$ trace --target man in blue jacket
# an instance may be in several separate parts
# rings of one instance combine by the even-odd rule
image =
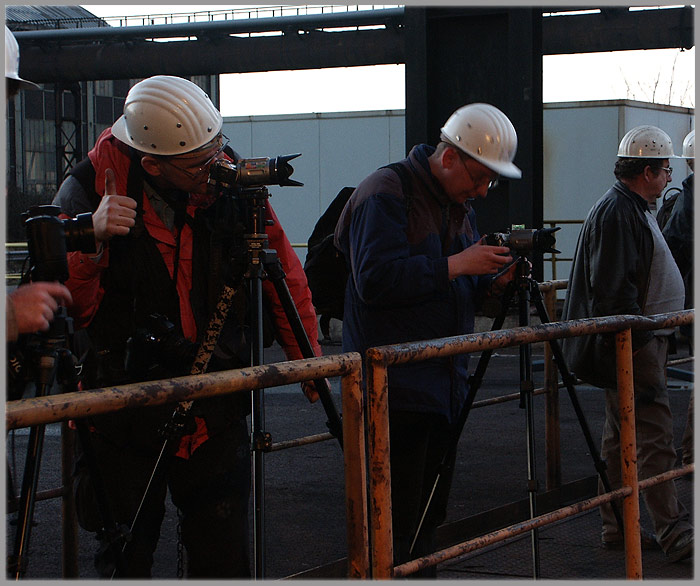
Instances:
[[[475,311],[482,298],[499,293],[513,276],[515,265],[495,281],[493,276],[512,260],[507,247],[484,245],[478,232],[470,201],[485,198],[500,176],[519,179],[522,171],[512,163],[517,149],[517,135],[511,122],[500,110],[488,104],[476,103],[459,108],[445,123],[438,146],[416,145],[405,160],[375,171],[359,184],[345,207],[336,228],[335,243],[345,256],[350,272],[346,290],[343,324],[343,350],[361,352],[375,346],[473,333]],[[449,446],[451,426],[461,410],[467,391],[467,355],[395,366],[389,369],[389,401],[394,562],[398,564],[434,551],[433,543],[436,528],[444,519],[452,472],[444,474],[412,554],[410,549],[442,457]],[[435,567],[423,571],[422,577],[436,576]]]

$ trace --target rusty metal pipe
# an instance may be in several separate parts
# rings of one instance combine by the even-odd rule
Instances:
[[[622,497],[627,497],[631,492],[631,488],[625,486],[611,492],[596,496],[536,517],[487,534],[397,566],[392,570],[395,578],[404,577],[426,567],[432,566],[442,562],[456,558],[476,550],[508,539],[586,511],[596,508],[603,504]]]
[[[291,448],[314,444],[329,440],[335,439],[334,435],[328,432],[310,435],[295,439],[276,442],[272,443],[269,450],[271,452],[279,451]]]
[[[559,374],[550,344],[544,344],[544,386],[546,390],[545,403],[545,486],[548,491],[561,486],[562,480],[560,429]],[[556,308],[556,287],[552,286],[543,290],[543,304],[550,321],[557,321]]]
[[[370,518],[371,522],[372,578],[384,579],[406,575],[428,565],[440,562],[442,558],[427,557],[433,562],[419,565],[417,559],[396,568],[390,566],[393,554],[391,527],[391,496],[388,435],[388,365],[515,345],[595,333],[616,333],[623,329],[649,330],[693,323],[695,310],[677,312],[647,317],[637,316],[615,316],[550,323],[532,327],[525,327],[418,342],[383,346],[369,349],[366,353],[368,396],[368,424],[370,432],[368,438],[370,477]],[[593,499],[596,506],[609,500],[606,496],[632,493],[632,488],[624,487]],[[519,532],[533,530],[533,525],[528,525]],[[639,541],[639,525],[635,530]],[[630,573],[634,573],[634,569],[630,566]],[[631,361],[628,368],[631,373]],[[638,491],[636,497],[638,507]]]
[[[632,490],[631,494],[623,500],[623,507],[626,571],[628,579],[642,579],[641,542],[639,520],[640,516],[638,479],[637,472],[637,455],[634,398],[632,336],[630,328],[616,334],[617,383],[619,406],[621,463],[622,482],[624,486],[629,486]]]
[[[188,401],[258,388],[266,388],[308,380],[347,374],[361,359],[358,353],[347,353],[335,355],[298,360],[225,371],[76,392],[37,398],[22,399],[6,403],[6,430],[102,414],[125,409]]]
[[[638,485],[640,491],[660,483],[668,481],[694,472],[694,463],[691,463],[680,468],[676,468],[657,475],[643,480],[639,480]]]
[[[359,362],[356,369],[342,378],[343,450],[345,465],[346,513],[348,551],[348,578],[361,579],[368,579],[370,567],[367,492],[367,465],[365,445],[364,404],[362,389],[362,372],[361,365]]]
[[[367,441],[369,456],[370,521],[371,573],[372,579],[388,579],[392,577],[393,561],[393,540],[391,494],[389,423],[388,398],[388,376],[385,362],[368,360],[366,365],[367,397],[369,415]]]
[[[462,335],[431,340],[375,347],[366,351],[368,359],[375,362],[385,361],[387,365],[391,365],[459,354],[531,343],[595,333],[614,333],[628,327],[637,330],[652,330],[693,323],[694,309],[653,316],[636,316],[632,315],[589,318],[492,331]]]

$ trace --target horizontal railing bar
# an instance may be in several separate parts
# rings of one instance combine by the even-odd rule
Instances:
[[[491,331],[423,341],[389,345],[372,348],[367,351],[367,358],[374,362],[383,362],[389,365],[406,363],[410,361],[452,356],[457,354],[475,352],[529,343],[535,343],[554,339],[599,333],[612,333],[628,328],[639,330],[650,330],[673,327],[693,323],[694,310],[681,311],[653,316],[639,316],[629,315],[589,318]]]
[[[196,375],[104,388],[10,401],[6,403],[6,426],[7,430],[103,414],[118,410],[194,400],[254,389],[271,387],[347,374],[362,360],[357,352],[333,355]]]

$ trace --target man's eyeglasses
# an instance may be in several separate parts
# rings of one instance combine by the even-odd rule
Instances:
[[[673,169],[672,167],[659,167],[660,170],[667,171],[665,172],[670,176],[672,175]]]
[[[487,190],[491,190],[498,186],[499,181],[498,177],[494,179],[489,179],[486,175],[477,181],[475,181],[467,165],[467,160],[459,153],[460,158],[463,163],[466,170],[475,186],[478,187],[482,186],[488,182]]]
[[[173,159],[182,161],[186,160],[186,157],[177,156],[163,159],[168,164],[182,172],[193,180],[198,180],[203,174],[207,172],[209,167],[213,161],[215,161],[229,144],[229,139],[225,135],[220,134],[211,148],[216,147],[216,151],[204,162],[199,164],[194,170],[191,170],[172,164]]]

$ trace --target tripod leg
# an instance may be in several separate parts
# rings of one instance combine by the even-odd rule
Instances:
[[[285,280],[285,276],[278,259],[275,256],[275,263],[270,267],[266,269],[273,283],[302,354],[306,358],[314,357],[314,353],[308,337]],[[342,421],[333,402],[328,384],[325,379],[319,379],[314,381],[319,397],[329,419],[327,425],[330,431],[336,438],[342,447]]]
[[[408,553],[412,554],[426,518],[438,485],[448,463],[456,452],[459,440],[476,396],[477,392],[481,385],[491,357],[494,351],[489,349],[482,352],[475,371],[468,379],[469,390],[466,398],[454,427],[453,436],[449,447],[445,453],[438,468],[437,474],[419,522]],[[506,291],[501,302],[501,308],[492,325],[491,332],[501,329],[505,321],[506,314],[515,290],[509,287]]]
[[[536,475],[536,456],[535,449],[533,396],[534,386],[532,375],[532,361],[530,344],[522,344],[519,351],[521,380],[520,381],[520,408],[525,408],[526,414],[526,433],[528,480],[527,488],[529,497],[531,519],[537,516],[536,500],[538,485]],[[528,289],[520,283],[518,287],[519,295],[519,326],[529,326],[530,298]],[[540,575],[539,536],[538,529],[531,529],[531,538],[533,569],[533,578],[538,579]]]
[[[607,493],[612,490],[606,470],[606,464],[601,458],[582,409],[575,390],[575,378],[568,369],[560,344],[556,339],[549,341],[553,356],[573,406],[590,453],[593,459],[595,468]],[[531,289],[532,297],[542,324],[550,322],[538,284],[533,279]],[[621,514],[616,503],[612,501],[610,504],[621,532],[624,526]]]
[[[15,537],[13,554],[8,561],[8,573],[16,579],[21,579],[26,571],[28,561],[26,557],[28,551],[32,525],[34,509],[45,430],[45,425],[40,425],[31,428],[29,439],[18,512],[18,519]]]
[[[254,510],[253,522],[255,571],[254,579],[265,579],[265,517],[264,502],[265,474],[264,463],[265,445],[264,393],[263,389],[253,389],[251,399],[251,441],[253,474],[252,479],[252,486]],[[262,307],[262,281],[260,275],[250,280],[251,296],[251,365],[255,366],[262,363],[263,351],[263,344],[261,327],[263,322]]]
[[[90,433],[84,420],[75,420],[75,424],[82,450],[85,457],[95,494],[103,529],[99,538],[102,544],[100,558],[105,562],[104,571],[100,574],[105,576],[120,577],[126,576],[126,570],[121,542],[128,542],[129,535],[127,527],[119,527],[112,516],[107,497],[106,491],[98,465],[97,459],[90,438]]]

